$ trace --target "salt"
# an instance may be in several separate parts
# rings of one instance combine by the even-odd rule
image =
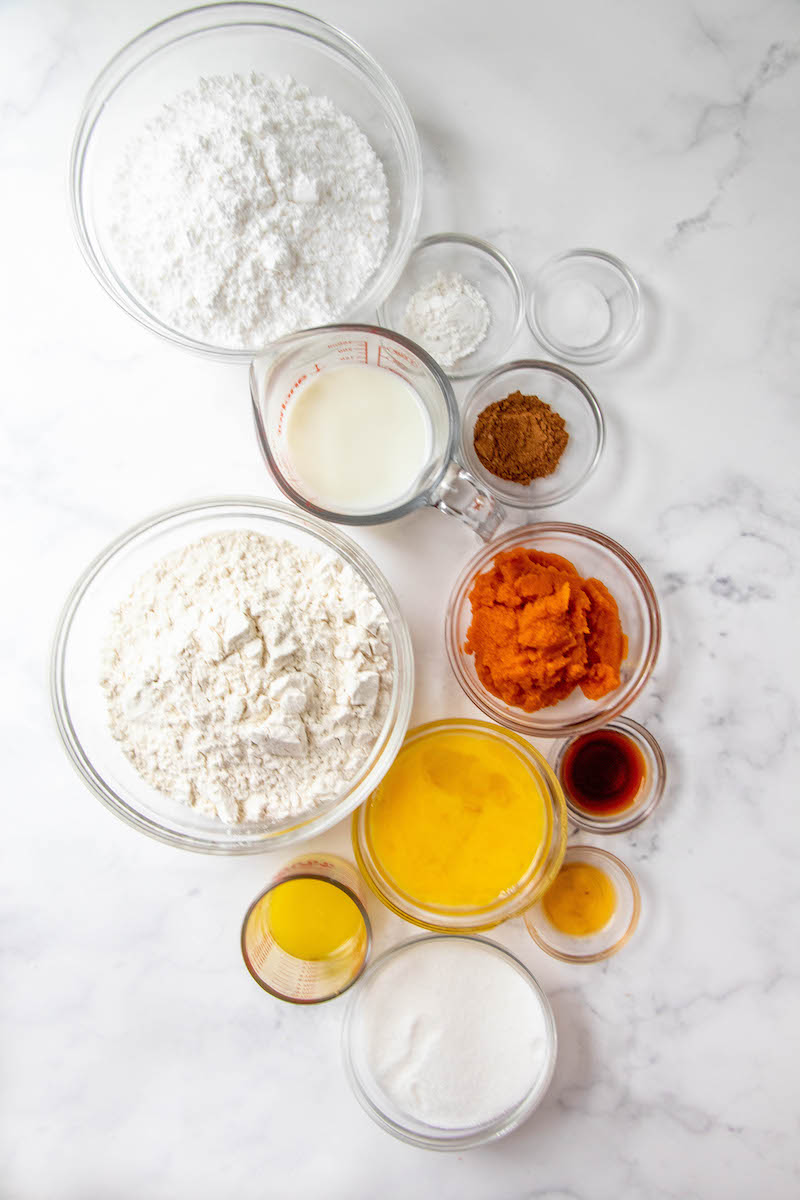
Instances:
[[[388,961],[367,986],[359,1001],[360,1017],[355,1051],[366,1063],[376,1085],[403,1115],[440,1129],[463,1129],[487,1125],[517,1107],[542,1075],[548,1056],[547,1020],[541,1001],[511,962],[480,942],[456,938],[418,942]]]
[[[561,281],[547,298],[545,309],[545,326],[548,337],[564,346],[582,348],[596,344],[608,333],[611,318],[608,302],[599,288],[585,280],[573,279]]]

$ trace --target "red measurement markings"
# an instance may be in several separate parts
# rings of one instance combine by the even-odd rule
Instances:
[[[369,358],[369,350],[367,341],[354,341],[350,339],[328,344],[328,349],[336,352],[340,360],[344,362],[356,362],[368,364]]]
[[[281,434],[284,426],[286,413],[293,396],[301,385],[308,379],[308,374],[302,374],[294,383],[281,404],[277,426],[277,433]]]
[[[376,365],[386,370],[391,371],[408,383],[408,367],[413,367],[417,364],[412,356],[399,349],[379,344]]]
[[[417,361],[413,355],[406,351],[398,347],[385,345],[381,343],[378,349],[378,356],[377,361],[379,366],[383,357],[387,357],[393,362],[399,365],[405,365],[412,368],[417,367]]]
[[[302,859],[294,860],[284,869],[279,872],[275,877],[275,882],[293,878],[300,870],[326,869],[330,870],[334,868],[334,864],[328,859],[315,856]]]
[[[253,962],[259,972],[263,972],[266,964],[270,956],[271,951],[276,942],[270,937],[262,941],[255,947],[248,947]]]

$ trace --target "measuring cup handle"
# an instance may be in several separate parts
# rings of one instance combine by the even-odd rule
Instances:
[[[442,512],[458,517],[486,541],[491,539],[505,518],[505,511],[501,504],[480,488],[469,473],[453,461],[448,466],[438,486],[431,495],[430,503]]]

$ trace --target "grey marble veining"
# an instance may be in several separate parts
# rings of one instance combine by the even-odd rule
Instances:
[[[669,762],[670,787],[654,819],[609,845],[635,868],[645,900],[642,928],[622,954],[602,965],[569,968],[544,956],[517,920],[496,933],[533,968],[553,1001],[561,1045],[553,1086],[537,1116],[502,1143],[459,1156],[436,1156],[395,1143],[370,1123],[350,1095],[340,1064],[341,1001],[304,1013],[270,1002],[251,982],[239,959],[238,930],[244,909],[274,867],[273,859],[210,861],[148,842],[108,816],[71,773],[49,717],[46,681],[49,640],[59,608],[77,573],[110,538],[149,512],[193,497],[231,492],[272,494],[251,431],[245,371],[204,363],[164,346],[116,310],[88,273],[72,240],[63,186],[73,126],[89,82],[123,41],[171,10],[167,1],[8,0],[0,6],[0,248],[4,382],[1,492],[6,566],[2,596],[4,799],[0,1005],[0,1195],[6,1200],[257,1200],[709,1200],[792,1200],[800,1194],[800,921],[798,803],[800,265],[796,249],[800,162],[800,10],[792,0],[546,5],[412,0],[398,8],[356,0],[320,0],[314,10],[362,40],[397,81],[418,123],[427,173],[422,232],[457,228],[498,242],[529,283],[547,256],[572,245],[597,245],[620,255],[640,278],[647,303],[643,331],[621,360],[582,371],[608,417],[608,445],[594,479],[552,516],[598,526],[639,556],[660,594],[666,637],[654,678],[631,711],[659,737]],[[433,512],[359,538],[390,577],[412,627],[419,673],[414,719],[471,713],[444,660],[440,623],[452,581],[474,545],[468,533]],[[402,922],[375,912],[379,948],[403,936]],[[541,354],[526,329],[513,349],[521,357]],[[347,852],[344,825],[322,841]]]

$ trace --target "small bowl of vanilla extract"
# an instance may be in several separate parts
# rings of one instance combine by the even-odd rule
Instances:
[[[618,717],[599,729],[567,739],[558,746],[553,767],[563,789],[570,818],[580,828],[599,833],[618,833],[635,827],[651,815],[664,793],[667,771],[664,755],[656,739],[645,728],[629,718]]]

